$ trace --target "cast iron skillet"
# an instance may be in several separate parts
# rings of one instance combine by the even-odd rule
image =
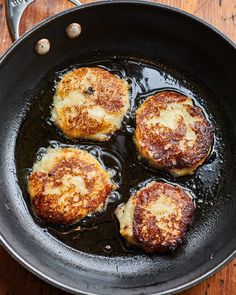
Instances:
[[[43,279],[67,291],[93,294],[168,294],[180,291],[197,283],[216,271],[232,258],[236,249],[236,190],[235,173],[236,131],[235,127],[236,117],[235,77],[236,61],[236,46],[213,28],[196,18],[173,8],[146,2],[128,1],[110,1],[84,5],[50,18],[19,39],[0,60],[0,136],[1,140],[0,151],[0,188],[1,192],[0,209],[0,238],[2,243],[14,257],[28,269]],[[214,194],[207,201],[207,189],[193,226],[183,246],[174,254],[148,256],[142,253],[134,255],[109,257],[85,253],[67,246],[43,230],[33,219],[29,212],[19,187],[15,161],[15,151],[18,134],[32,100],[31,90],[35,88],[45,75],[60,64],[69,65],[84,58],[105,59],[113,55],[141,59],[155,63],[169,64],[190,79],[204,85],[206,92],[205,102],[214,120],[221,143],[213,153],[214,157],[209,160],[205,167],[210,163],[221,163],[206,172],[205,178],[210,181],[215,169],[220,176],[214,184]],[[72,22],[80,22],[83,31],[79,38],[70,41],[65,34],[65,27]],[[34,51],[34,45],[40,38],[48,38],[51,42],[51,51],[41,58]],[[21,1],[9,1],[10,12],[14,14],[14,7],[21,8]],[[16,22],[12,31],[13,35],[17,36]],[[22,149],[22,156],[29,151]]]

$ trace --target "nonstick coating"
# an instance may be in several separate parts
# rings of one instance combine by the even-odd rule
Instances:
[[[235,169],[236,135],[235,124],[236,114],[235,85],[236,53],[235,46],[217,31],[195,18],[172,8],[145,2],[123,1],[112,1],[86,5],[61,14],[45,22],[16,42],[1,60],[0,69],[0,136],[1,140],[0,153],[1,157],[0,174],[1,191],[0,214],[0,239],[14,257],[30,270],[44,279],[68,291],[94,294],[170,294],[191,286],[215,271],[234,255],[236,247],[236,197]],[[130,257],[103,257],[79,252],[63,244],[47,233],[34,222],[23,199],[22,193],[17,183],[15,160],[15,145],[18,132],[32,98],[24,94],[35,88],[39,81],[54,68],[60,64],[73,62],[83,56],[99,59],[107,58],[110,54],[166,63],[186,74],[193,80],[200,81],[211,94],[207,104],[217,106],[212,114],[220,126],[223,143],[223,169],[213,205],[207,207],[201,220],[193,226],[185,245],[173,255],[151,256],[141,254]],[[48,55],[41,57],[34,52],[34,43],[41,38],[48,38],[51,42],[51,49]],[[79,22],[82,27],[82,34],[78,39],[69,40],[64,33],[67,25],[72,22]]]

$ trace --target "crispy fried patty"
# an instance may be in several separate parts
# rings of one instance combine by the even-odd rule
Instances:
[[[163,182],[155,182],[153,181],[133,195],[126,204],[117,208],[115,213],[120,223],[120,233],[125,239],[131,243],[141,247],[148,252],[162,252],[175,249],[181,243],[192,220],[195,208],[192,197],[189,193],[179,186],[170,184]]]
[[[53,101],[52,117],[55,123],[63,132],[67,136],[71,138],[81,138],[102,141],[108,140],[114,132],[121,128],[122,121],[129,108],[129,92],[127,82],[105,70],[100,68],[86,68],[88,67],[74,70],[66,74],[59,83],[56,90]]]
[[[55,149],[49,148],[41,160],[35,163],[31,174],[28,179],[28,191],[31,197],[34,210],[37,216],[46,221],[51,223],[64,224],[70,224],[80,220],[90,213],[103,210],[106,204],[109,194],[115,188],[112,183],[108,174],[94,156],[85,151],[75,148],[61,148]]]
[[[163,91],[147,98],[137,111],[136,116],[136,126],[134,139],[136,144],[137,149],[141,156],[148,161],[150,165],[156,168],[167,169],[172,175],[179,176],[192,174],[196,168],[202,164],[210,153],[212,147],[214,134],[213,133],[213,127],[211,123],[207,121],[201,109],[193,104],[192,100],[188,97],[179,93],[171,91]]]

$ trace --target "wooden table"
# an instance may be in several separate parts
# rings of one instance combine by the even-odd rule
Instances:
[[[4,249],[0,247],[0,295],[63,295],[68,293],[59,290],[49,285],[36,277],[26,270],[11,258]],[[157,2],[180,8],[201,18],[212,24],[234,41],[236,43],[236,0],[160,0],[155,2]],[[236,257],[233,261],[212,277],[198,285],[187,291],[180,293],[182,295],[236,295]],[[53,14],[64,10],[73,6],[71,3],[65,0],[36,0],[28,9],[25,13],[21,25],[21,33],[28,29],[34,24]],[[11,42],[6,25],[4,0],[0,0],[0,55],[11,45]],[[90,1],[82,0],[83,3]]]

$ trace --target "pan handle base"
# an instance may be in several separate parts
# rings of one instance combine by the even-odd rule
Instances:
[[[20,38],[19,31],[20,21],[25,10],[31,3],[35,2],[35,0],[6,0],[6,12],[8,28],[12,39],[14,41]],[[67,0],[78,6],[82,5],[81,4],[79,0]]]

